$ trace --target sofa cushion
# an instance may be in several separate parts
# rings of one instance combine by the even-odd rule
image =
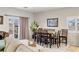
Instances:
[[[4,51],[7,52],[14,52],[16,48],[19,44],[22,44],[18,41],[20,40],[11,39],[7,39],[6,42],[6,47]]]
[[[7,48],[10,43],[11,43],[12,39],[8,37],[7,37],[4,39],[5,43],[5,47],[4,51],[6,51]]]

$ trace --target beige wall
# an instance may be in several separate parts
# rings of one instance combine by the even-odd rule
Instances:
[[[34,19],[37,21],[40,26],[40,27],[45,28],[49,28],[53,29],[53,28],[57,30],[65,28],[67,28],[66,18],[69,17],[74,16],[72,17],[76,16],[79,17],[79,8],[60,8],[62,9],[53,10],[45,12],[40,13],[36,13],[34,16],[36,17]],[[69,33],[69,37],[68,38],[69,44],[74,43],[73,44],[77,43],[78,45],[79,41],[79,33]],[[58,27],[47,27],[47,18],[58,18]],[[72,43],[70,43],[70,42],[71,42]]]

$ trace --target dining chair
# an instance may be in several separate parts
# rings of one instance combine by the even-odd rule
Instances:
[[[61,29],[60,39],[60,43],[65,43],[65,45],[67,45],[67,41],[68,35],[68,29]]]
[[[37,43],[41,45],[41,41],[42,43],[41,39],[42,40],[41,34],[43,29],[41,28],[40,27],[37,31],[36,36],[36,43]]]
[[[41,33],[37,33],[37,38],[36,36],[37,42],[37,44],[40,44],[41,46],[42,42],[42,38]]]
[[[42,34],[42,42],[43,46],[48,46],[48,30],[47,29],[43,29]]]
[[[60,43],[60,31],[58,29],[58,33],[57,31],[54,35],[54,44],[56,44],[59,49]]]
[[[49,32],[49,40],[48,42],[49,44],[50,49],[54,43],[54,34],[52,33],[50,34]]]
[[[52,45],[56,45],[59,49],[60,44],[60,40],[59,35],[60,37],[60,32],[58,31],[59,32],[52,33],[49,38],[50,40],[49,39],[49,43],[50,49]]]
[[[53,38],[55,33],[55,29],[48,29],[49,37],[49,45],[50,49],[51,47],[54,43],[54,38]]]

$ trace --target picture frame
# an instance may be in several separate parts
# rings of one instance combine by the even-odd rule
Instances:
[[[47,26],[50,27],[58,27],[58,18],[48,18],[47,21]]]
[[[0,16],[0,24],[3,24],[3,16]]]

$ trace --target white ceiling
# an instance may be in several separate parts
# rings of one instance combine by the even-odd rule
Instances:
[[[33,13],[43,12],[46,11],[53,10],[61,8],[62,7],[15,7],[18,9],[26,11]]]

